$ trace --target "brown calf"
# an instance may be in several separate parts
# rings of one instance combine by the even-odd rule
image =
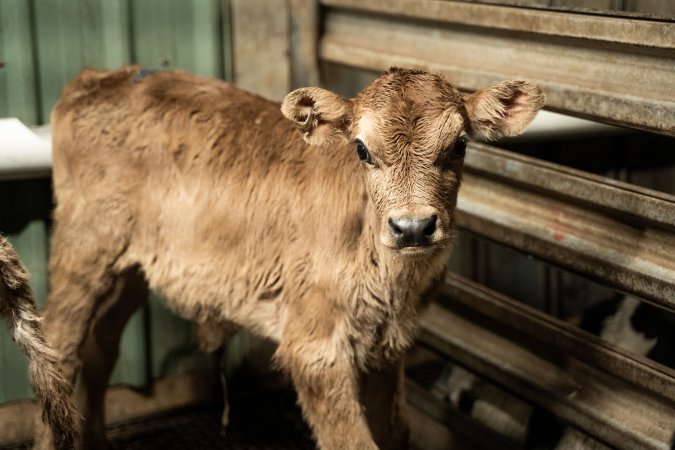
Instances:
[[[70,399],[72,388],[66,381],[59,367],[57,357],[45,341],[36,311],[34,299],[28,281],[28,274],[18,257],[6,238],[0,235],[0,317],[4,318],[12,331],[13,339],[22,351],[30,358],[29,373],[31,384],[41,407],[41,419],[47,423],[52,431],[53,445],[59,449],[68,449],[73,447],[75,434],[77,413]]]
[[[412,342],[417,315],[442,278],[450,251],[453,218],[467,134],[481,134],[490,138],[521,133],[543,103],[542,91],[526,82],[507,82],[466,97],[441,77],[421,71],[391,69],[352,100],[315,87],[291,92],[280,106],[220,82],[171,71],[146,74],[131,66],[115,71],[84,71],[66,87],[52,117],[54,153],[55,225],[50,264],[52,286],[45,312],[48,339],[59,351],[72,377],[82,360],[81,412],[87,420],[81,437],[84,448],[103,448],[102,394],[117,351],[118,340],[125,321],[143,300],[144,280],[164,297],[175,313],[213,329],[230,329],[233,323],[279,342],[275,363],[291,376],[304,414],[321,449],[405,448],[407,431],[402,388],[401,355]]]

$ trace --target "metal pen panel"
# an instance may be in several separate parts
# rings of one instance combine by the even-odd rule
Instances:
[[[666,20],[641,20],[556,12],[549,12],[489,5],[468,5],[462,2],[425,0],[416,2],[372,0],[362,2],[331,0],[322,2],[327,6],[323,36],[319,48],[320,57],[327,61],[373,70],[383,70],[392,65],[424,67],[443,74],[463,89],[476,90],[506,79],[528,79],[538,84],[547,95],[547,108],[601,121],[675,135],[675,77],[674,22]],[[363,30],[368,30],[368,38],[363,38]]]
[[[482,316],[489,317],[503,325],[516,330],[527,339],[543,343],[553,349],[556,354],[565,354],[629,382],[675,403],[675,370],[624,350],[567,322],[553,317],[456,274],[448,273],[442,291],[442,304],[470,310]]]
[[[675,197],[523,156],[479,144],[471,146],[466,158],[464,183],[458,198],[457,224],[477,234],[513,247],[649,300],[666,309],[675,310],[675,259]]]
[[[497,330],[490,322],[484,323],[474,316],[466,316],[460,312],[433,303],[422,316],[419,340],[443,355],[480,374],[518,396],[551,412],[568,423],[615,447],[630,449],[671,449],[673,435],[673,403],[655,395],[650,395],[626,382],[540,342],[531,341],[526,347],[516,343],[517,331],[506,327]]]

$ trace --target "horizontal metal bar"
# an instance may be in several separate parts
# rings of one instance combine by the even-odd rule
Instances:
[[[471,448],[477,450],[489,450],[497,448],[506,450],[519,448],[516,444],[480,423],[471,419],[466,415],[439,400],[413,381],[407,379],[405,384],[407,401],[412,407],[422,411],[430,420],[434,420],[442,424],[455,434],[463,438],[465,448]]]
[[[518,142],[566,139],[570,137],[581,138],[604,135],[626,134],[627,130],[624,128],[613,126],[594,121],[582,119],[575,117],[544,110],[540,110],[527,128],[524,133],[517,137]]]
[[[554,349],[558,354],[562,353],[618,377],[675,403],[675,370],[653,362],[645,358],[634,355],[598,337],[591,335],[569,323],[562,321],[494,291],[454,273],[447,273],[446,282],[442,292],[441,303],[460,306],[492,319],[497,322],[516,330],[528,339],[537,340]]]
[[[672,22],[664,20],[640,19],[630,19],[592,14],[538,10],[519,7],[490,5],[451,1],[389,0],[320,0],[323,5],[337,8],[350,9],[372,13],[394,15],[414,19],[421,19],[472,26],[521,31],[554,36],[581,38],[591,40],[670,49],[675,49],[675,35]]]
[[[510,246],[638,296],[664,308],[675,311],[675,230],[675,201],[672,196],[601,178],[521,155],[516,155],[486,146],[473,144],[467,153],[464,180],[458,199],[456,220],[458,226],[490,239]]]
[[[550,348],[536,353],[518,345],[501,331],[497,333],[437,304],[432,304],[421,318],[419,338],[426,345],[522,398],[549,411],[571,425],[613,446],[623,449],[670,449],[673,444],[673,413],[675,406],[604,372]]]
[[[324,31],[319,47],[320,59],[379,72],[393,65],[427,68],[443,74],[462,89],[471,90],[482,89],[504,79],[528,79],[538,84],[547,95],[547,108],[554,110],[615,124],[675,135],[675,77],[675,50],[661,49],[607,43],[478,26],[473,26],[460,22],[440,22],[427,17],[412,17],[404,15],[375,15],[359,9],[341,9],[329,8],[325,16]],[[424,10],[428,4],[443,3],[426,0],[412,7],[411,11]],[[447,9],[459,4],[448,1]],[[367,29],[367,39],[363,34]]]
[[[450,449],[463,450],[460,444],[460,439],[455,435],[446,427],[430,418],[420,409],[413,407],[408,407],[407,412],[408,420],[410,428],[410,443],[409,450],[445,450]]]
[[[560,197],[601,208],[609,209],[643,223],[647,222],[662,226],[675,232],[675,195],[649,189],[575,169],[479,143],[472,142],[465,160],[465,166],[469,171],[479,172],[491,177],[508,179],[511,183],[531,189],[543,189],[555,196]]]

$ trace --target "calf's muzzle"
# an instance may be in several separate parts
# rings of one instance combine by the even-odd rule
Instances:
[[[388,220],[389,229],[396,243],[399,248],[412,247],[423,247],[431,245],[433,241],[433,236],[437,228],[437,215],[434,214],[427,217],[390,217]]]

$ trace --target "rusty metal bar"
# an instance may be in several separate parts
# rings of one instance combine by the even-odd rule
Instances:
[[[510,336],[503,328],[499,333],[456,312],[433,303],[422,316],[419,338],[426,345],[524,399],[548,410],[571,425],[584,431],[602,441],[620,449],[670,449],[673,444],[673,420],[674,404],[647,392],[611,375],[534,340],[525,348],[515,343],[517,338]],[[538,352],[528,349],[535,347],[536,341]]]
[[[458,199],[457,224],[465,229],[580,273],[647,300],[675,312],[675,197],[596,176],[479,144],[472,144],[466,158],[464,182]]]
[[[380,72],[392,65],[424,67],[442,73],[463,89],[478,90],[504,79],[529,79],[540,85],[547,94],[547,108],[601,121],[675,135],[675,76],[674,23],[665,21],[647,21],[530,10],[490,5],[471,5],[455,2],[392,0],[323,0],[327,9],[324,22],[324,32],[319,47],[319,56],[327,61]],[[365,29],[368,33],[367,39],[362,36]]]
[[[446,282],[442,292],[441,303],[455,305],[477,313],[518,331],[527,339],[537,340],[554,349],[558,354],[563,353],[594,367],[621,378],[654,394],[662,396],[675,404],[675,370],[653,362],[645,358],[634,355],[598,337],[589,334],[574,326],[505,296],[453,273],[447,273]]]
[[[429,418],[422,410],[415,407],[409,407],[407,410],[409,424],[411,432],[409,450],[445,450],[449,449],[458,450],[462,450],[458,444],[459,440],[449,429],[436,421]]]
[[[431,419],[441,423],[453,433],[463,438],[463,448],[471,448],[477,450],[488,450],[497,448],[506,450],[519,448],[515,443],[482,424],[471,419],[466,415],[439,400],[413,381],[407,379],[405,384],[407,401],[412,407],[421,411]]]
[[[631,19],[594,14],[540,10],[521,7],[491,5],[452,1],[388,0],[319,0],[323,5],[336,8],[354,10],[369,13],[393,15],[407,18],[507,30],[513,30],[568,38],[572,37],[598,41],[671,49],[675,49],[675,38],[672,22],[661,19]]]
[[[649,189],[534,158],[480,143],[471,143],[471,150],[466,157],[466,166],[470,171],[479,172],[495,178],[508,178],[514,184],[521,185],[530,189],[544,189],[557,197],[563,197],[576,202],[582,202],[597,208],[608,208],[639,222],[646,222],[675,231],[675,195]]]

